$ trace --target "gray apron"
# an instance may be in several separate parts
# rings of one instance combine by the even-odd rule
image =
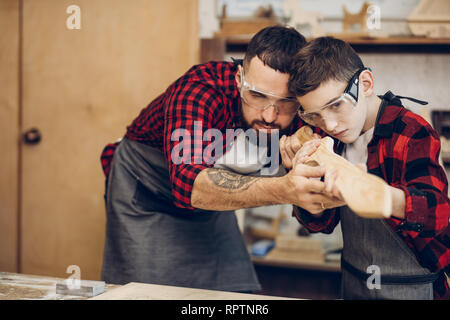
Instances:
[[[187,287],[231,291],[253,291],[261,289],[247,250],[238,226],[234,212],[220,212],[182,209],[174,206],[168,169],[163,153],[155,148],[124,138],[115,151],[106,191],[106,210],[107,214],[106,237],[102,275],[102,279],[108,283],[123,284],[134,281],[139,282]]]
[[[342,271],[342,299],[386,299],[429,300],[433,299],[433,283],[438,276],[420,265],[412,251],[406,244],[391,228],[384,219],[367,219],[359,217],[347,207],[343,207],[340,214],[343,238]],[[376,287],[375,269],[371,266],[378,268],[380,277],[379,288]]]
[[[406,299],[410,300],[417,299],[426,300],[433,299],[433,283],[437,278],[439,274],[433,274],[419,264],[415,255],[402,239],[391,228],[384,219],[369,219],[359,217],[347,207],[342,207],[339,211],[343,237],[342,270],[342,299]],[[361,163],[367,163],[367,146],[373,135],[373,128],[361,136],[352,144],[347,146],[342,156],[354,164]]]

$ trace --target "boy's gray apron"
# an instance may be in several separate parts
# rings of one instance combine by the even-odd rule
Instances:
[[[341,224],[344,244],[341,264],[342,268],[342,299],[417,299],[424,300],[433,299],[433,283],[439,275],[430,273],[428,269],[421,267],[412,251],[407,246],[403,240],[399,237],[383,219],[365,219],[356,215],[347,207],[343,207],[341,211]],[[375,286],[377,279],[375,273],[378,267],[381,282],[379,289]]]
[[[123,139],[115,152],[106,192],[106,208],[107,214],[106,239],[102,275],[102,279],[109,283],[124,284],[132,281],[159,284],[230,291],[252,291],[261,289],[237,223],[234,212],[219,212],[181,209],[174,206],[168,169],[163,154],[159,150],[134,141]]]
[[[433,282],[438,278],[438,274],[431,273],[428,269],[422,267],[411,250],[401,238],[391,228],[384,219],[367,219],[359,217],[347,207],[341,207],[340,215],[343,238],[343,250],[341,263],[342,269],[342,299],[419,299],[424,300],[433,299]],[[367,146],[373,135],[373,128],[362,135],[352,144],[346,145],[343,157],[347,159],[354,164],[367,163]],[[380,110],[386,102],[384,99]]]

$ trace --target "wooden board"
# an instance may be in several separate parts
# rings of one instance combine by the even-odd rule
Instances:
[[[133,282],[109,291],[105,293],[90,299],[91,300],[277,300],[281,299],[286,300],[293,300],[289,298],[260,295],[237,293],[212,290],[197,289],[160,285],[137,283]]]
[[[18,272],[18,220],[18,182],[19,146],[18,142],[19,134],[19,5],[19,1],[7,0],[0,0],[0,115],[0,126],[1,130],[0,139],[1,150],[0,164],[0,271]]]
[[[217,32],[215,34],[216,37],[223,36],[248,35],[253,35],[262,29],[270,26],[279,25],[279,21],[269,19],[257,18],[252,19],[238,19],[234,20],[230,19],[226,19],[222,20],[221,30]]]
[[[392,196],[389,185],[378,176],[364,172],[342,157],[333,152],[333,140],[329,137],[323,138],[319,147],[310,157],[310,161],[317,163],[327,169],[336,169],[338,176],[336,180],[336,185],[350,209],[360,216],[367,218],[388,218],[392,213]],[[295,134],[302,144],[312,139],[312,129],[307,126],[302,126]]]
[[[266,256],[266,258],[272,261],[277,261],[281,263],[296,263],[300,262],[305,263],[325,263],[325,253],[322,251],[300,251],[286,250],[275,248],[269,252]]]
[[[280,234],[275,238],[276,244],[276,248],[285,250],[302,251],[318,251],[316,252],[322,251],[322,239],[309,237],[304,237]]]

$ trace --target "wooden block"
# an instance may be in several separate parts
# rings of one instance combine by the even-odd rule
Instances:
[[[276,247],[270,251],[264,258],[272,260],[279,262],[283,262],[296,263],[303,262],[320,263],[325,261],[325,254],[323,250],[307,251],[284,250]]]
[[[214,34],[217,37],[229,36],[242,35],[253,35],[262,29],[268,27],[272,26],[279,25],[279,21],[269,19],[261,18],[255,18],[253,19],[227,19],[222,21],[222,25],[220,31]]]
[[[333,152],[333,140],[329,137],[324,137],[319,147],[310,157],[309,162],[321,165],[327,169],[336,169],[338,176],[336,180],[336,185],[350,209],[362,217],[369,218],[387,218],[391,216],[392,212],[392,196],[389,185],[381,178],[372,174],[363,171],[342,157]],[[302,144],[312,139],[312,129],[307,126],[302,126],[295,134]]]
[[[413,35],[418,36],[424,36],[432,38],[450,38],[450,2],[447,0],[420,0],[419,4],[414,9],[407,19],[409,27]]]
[[[89,297],[93,297],[100,294],[104,292],[105,288],[105,282],[101,281],[95,281],[81,280],[78,287],[75,286],[75,280],[72,286],[76,288],[71,288],[67,282],[67,278],[66,280],[56,283],[56,294],[69,295]]]
[[[346,31],[350,31],[352,25],[356,24],[360,26],[360,31],[365,32],[363,31],[367,31],[367,27],[366,23],[368,14],[367,11],[370,6],[370,3],[366,2],[365,1],[361,9],[358,13],[354,13],[349,12],[345,5],[343,5],[344,14],[343,23],[343,28],[344,32]]]
[[[276,238],[276,248],[287,251],[291,250],[296,251],[322,251],[322,239],[307,237],[303,237],[288,235],[278,235]]]

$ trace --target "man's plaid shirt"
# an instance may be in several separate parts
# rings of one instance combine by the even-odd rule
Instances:
[[[169,171],[175,205],[182,208],[193,209],[190,199],[195,179],[202,170],[213,166],[213,159],[207,159],[203,157],[205,148],[212,142],[203,140],[203,133],[212,128],[220,130],[223,135],[223,152],[227,151],[230,141],[226,137],[226,129],[244,129],[240,111],[241,104],[240,95],[235,79],[235,75],[237,71],[237,63],[225,62],[210,62],[194,66],[181,77],[168,87],[166,91],[150,103],[139,115],[127,129],[126,138],[137,141],[158,149],[164,152]],[[178,139],[172,139],[172,134],[177,130],[187,130],[191,137],[191,154],[189,160],[179,164],[172,160],[172,151],[180,143]],[[115,149],[119,143],[106,145],[101,155],[101,163],[106,177],[108,177]],[[292,134],[301,124],[301,120],[296,116],[289,129]]]

